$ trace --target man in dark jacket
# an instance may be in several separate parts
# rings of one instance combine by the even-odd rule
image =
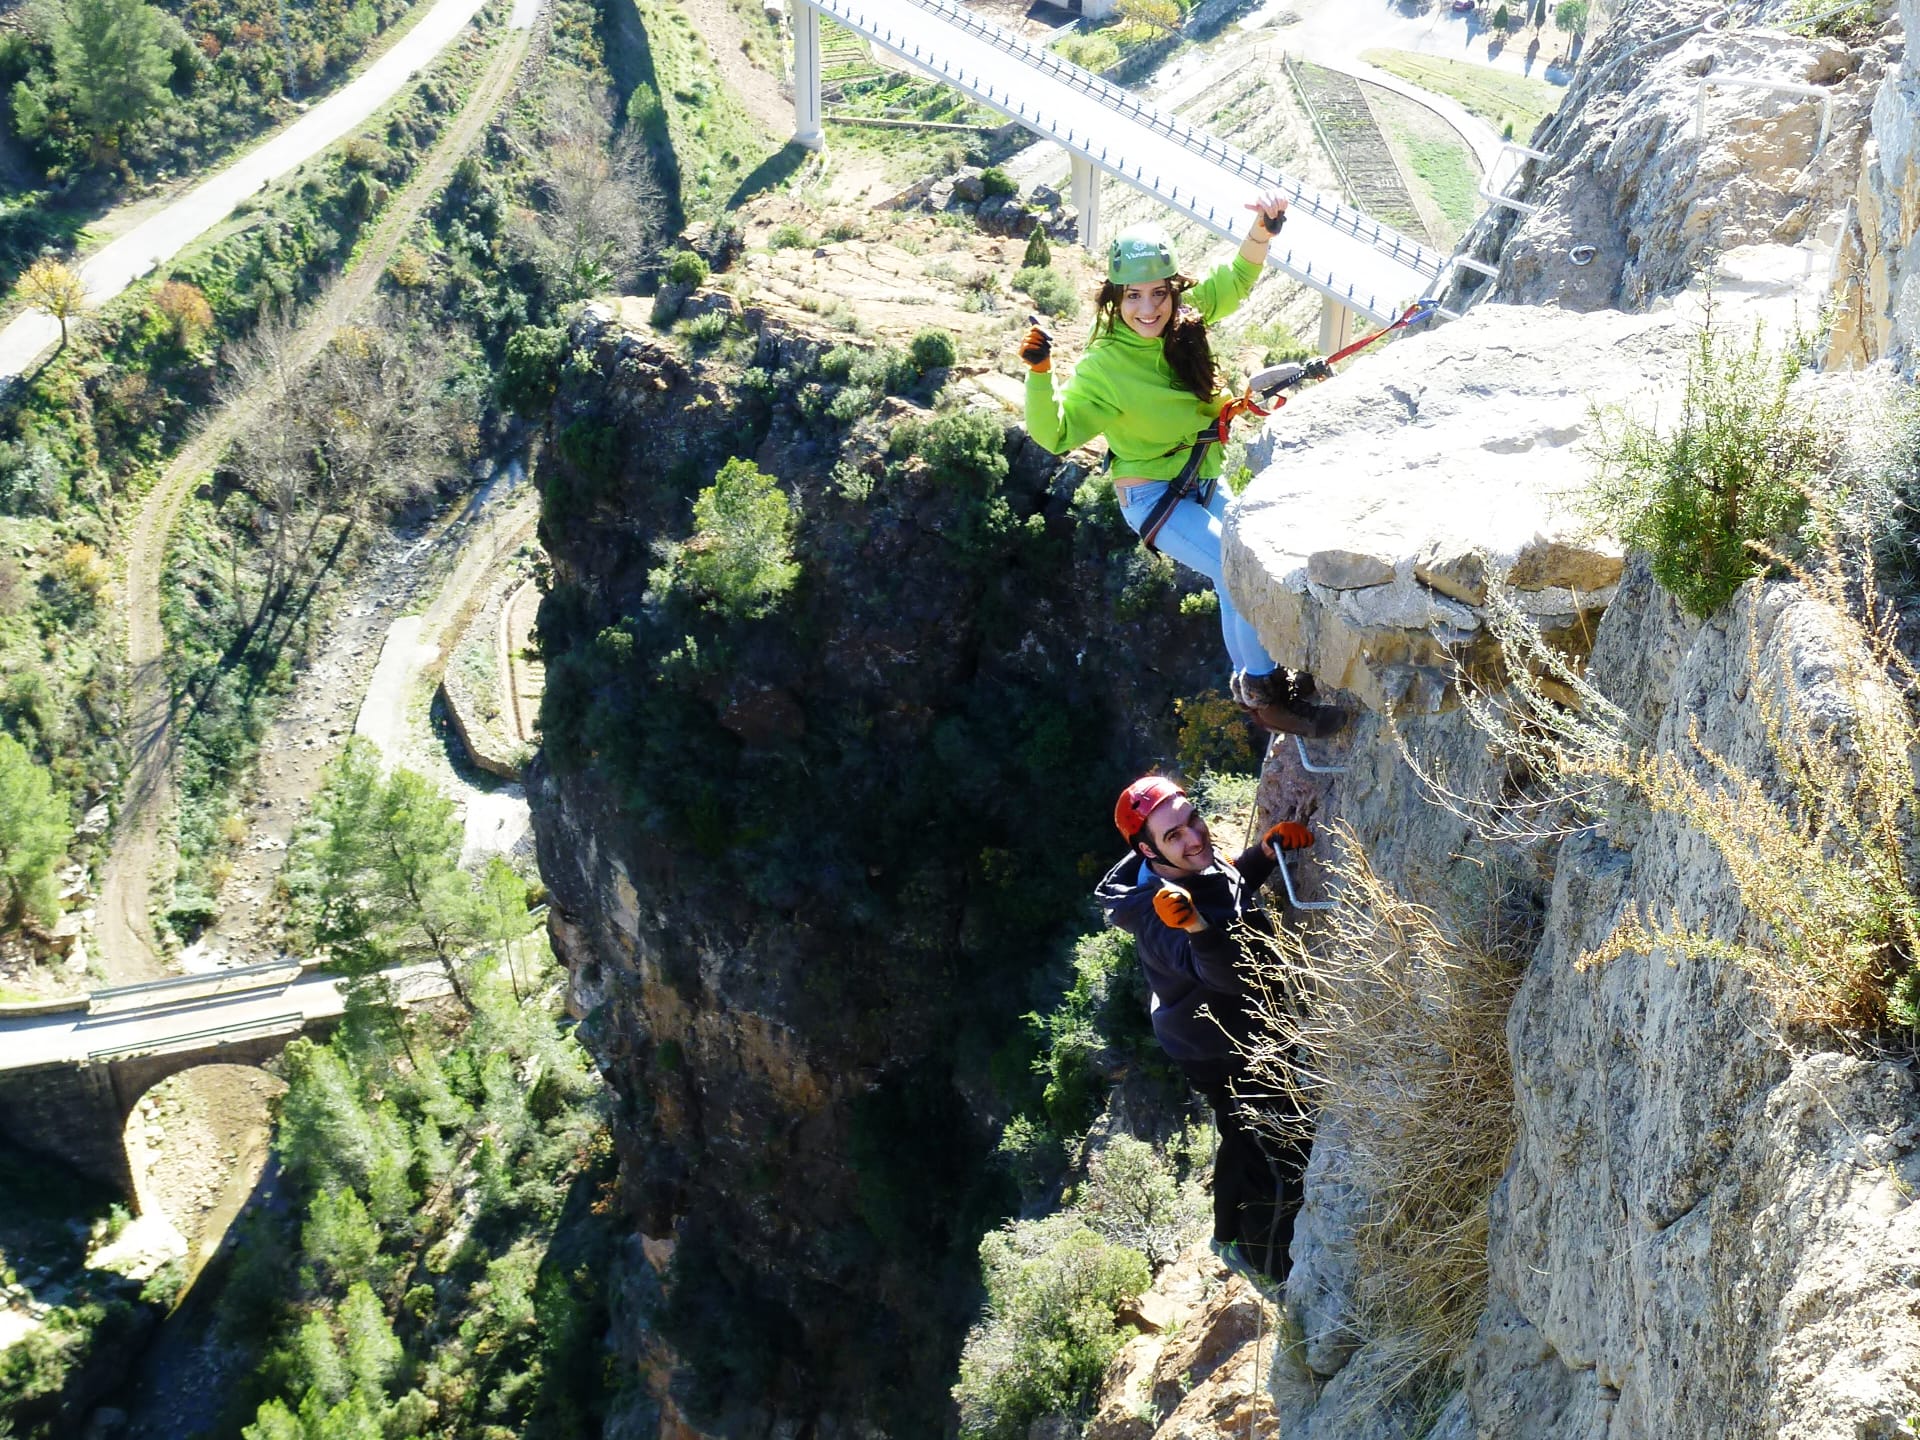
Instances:
[[[1147,776],[1129,785],[1116,806],[1115,821],[1131,850],[1102,880],[1096,893],[1109,923],[1132,934],[1148,986],[1156,1039],[1212,1107],[1220,1141],[1214,1168],[1214,1248],[1232,1268],[1283,1281],[1290,1265],[1289,1248],[1310,1146],[1297,1113],[1280,1097],[1262,1098],[1258,1117],[1232,1089],[1247,1077],[1240,1043],[1251,1037],[1256,1023],[1239,929],[1271,932],[1257,894],[1278,866],[1277,849],[1303,849],[1314,841],[1306,827],[1293,821],[1276,824],[1234,861],[1215,853],[1206,823],[1179,786],[1162,776]]]

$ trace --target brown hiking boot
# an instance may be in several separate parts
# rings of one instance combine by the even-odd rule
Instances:
[[[1336,732],[1346,724],[1348,715],[1337,707],[1312,703],[1310,697],[1316,692],[1312,675],[1282,668],[1265,675],[1236,675],[1233,684],[1234,699],[1267,731],[1321,739]]]

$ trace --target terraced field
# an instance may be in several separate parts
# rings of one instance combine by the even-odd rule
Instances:
[[[1443,238],[1430,232],[1391,148],[1359,82],[1348,74],[1288,60],[1286,70],[1324,145],[1340,172],[1347,199],[1363,212],[1415,238],[1440,244]]]

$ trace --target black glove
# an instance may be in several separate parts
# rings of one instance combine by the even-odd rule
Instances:
[[[1039,325],[1034,325],[1029,330],[1018,351],[1019,357],[1032,370],[1043,373],[1050,369],[1051,338]]]
[[[1323,358],[1314,358],[1306,363],[1303,373],[1304,380],[1318,381],[1332,378],[1334,373],[1328,361]]]

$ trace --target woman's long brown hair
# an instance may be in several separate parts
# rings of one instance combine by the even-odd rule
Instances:
[[[1165,357],[1179,385],[1204,399],[1211,399],[1219,389],[1218,376],[1211,353],[1206,324],[1195,311],[1182,310],[1182,295],[1195,283],[1187,277],[1176,275],[1169,279],[1173,314],[1162,334]],[[1126,288],[1106,280],[1096,298],[1095,335],[1109,333],[1117,326],[1125,323],[1120,314],[1120,303]]]

